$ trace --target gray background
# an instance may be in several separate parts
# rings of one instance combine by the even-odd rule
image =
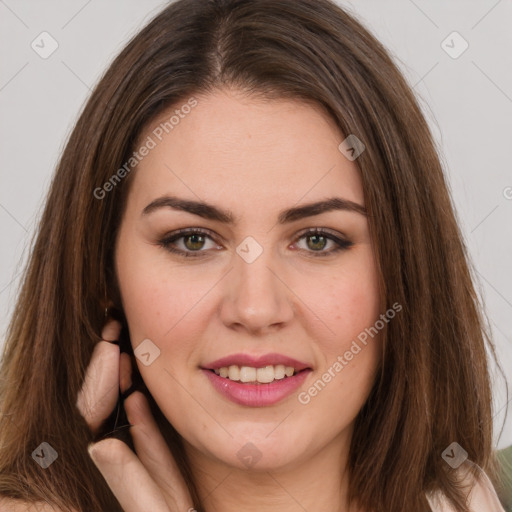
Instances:
[[[512,174],[511,170],[512,92],[512,0],[435,0],[362,0],[339,2],[366,25],[389,49],[419,97],[439,146],[461,224],[476,270],[477,286],[485,303],[500,361],[512,386],[512,278],[511,265],[512,243]],[[160,0],[46,0],[0,0],[0,164],[0,349],[16,297],[19,277],[54,168],[78,113],[100,75],[130,37],[167,3]],[[501,428],[507,404],[503,381],[498,374],[495,385],[496,430]],[[58,49],[45,60],[30,47],[32,42],[49,49],[50,39],[41,44],[40,34],[45,31],[58,42]],[[512,415],[510,411],[502,436],[495,441],[500,448],[512,444]],[[453,58],[463,47],[463,41],[455,36],[447,37],[456,30],[470,46],[459,57]]]

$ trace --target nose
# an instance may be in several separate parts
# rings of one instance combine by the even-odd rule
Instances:
[[[293,301],[293,294],[286,284],[283,273],[270,251],[264,250],[260,256],[254,261],[248,262],[237,254],[234,255],[233,268],[227,277],[221,309],[221,319],[226,326],[232,329],[249,332],[253,334],[264,334],[268,332],[273,332],[289,323],[294,314]]]

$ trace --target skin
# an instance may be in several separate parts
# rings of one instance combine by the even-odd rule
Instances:
[[[224,89],[197,98],[199,104],[150,151],[130,177],[132,182],[116,245],[116,270],[133,349],[147,338],[159,348],[161,354],[147,367],[137,358],[138,369],[159,407],[182,437],[207,511],[292,511],[349,510],[346,503],[347,479],[345,467],[354,421],[370,391],[381,354],[380,337],[375,337],[307,404],[299,403],[297,394],[310,388],[350,347],[359,334],[379,318],[379,293],[376,267],[366,215],[351,211],[333,210],[282,225],[277,222],[281,210],[334,197],[343,198],[364,206],[363,188],[356,164],[350,161],[337,149],[344,137],[331,119],[316,106],[292,100],[263,101],[245,96],[236,90]],[[216,391],[199,368],[216,359],[239,352],[255,355],[277,352],[307,363],[313,370],[297,392],[270,407],[247,407],[231,402]],[[232,213],[236,222],[230,225],[165,206],[143,215],[145,206],[165,195],[209,203]],[[200,256],[184,257],[172,253],[159,242],[167,235],[182,228],[200,228],[209,232],[199,242],[186,236],[175,241],[173,246]],[[319,227],[353,243],[350,247],[321,257],[337,246],[333,241],[320,242],[302,232]],[[247,236],[253,237],[264,251],[253,263],[247,263],[235,250]],[[236,454],[248,441],[255,445],[262,458],[248,469]],[[139,401],[140,423],[149,421],[140,393],[135,393],[126,401],[128,416],[129,400]],[[153,122],[140,137],[141,142],[172,114],[167,113]],[[138,458],[150,459],[148,444],[139,443]]]

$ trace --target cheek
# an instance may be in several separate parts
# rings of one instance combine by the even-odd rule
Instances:
[[[376,378],[376,373],[381,356],[381,336],[379,332],[372,336],[367,335],[367,329],[371,328],[379,317],[378,302],[370,292],[371,288],[360,288],[356,291],[352,289],[343,297],[337,297],[340,310],[333,318],[337,321],[331,324],[331,329],[335,332],[335,336],[317,338],[318,350],[320,354],[321,364],[315,375],[298,395],[297,399],[313,430],[321,423],[324,437],[333,437],[351,426],[366,401]]]
[[[332,293],[330,303],[333,329],[339,337],[342,342],[356,337],[366,328],[374,324],[379,315],[379,302],[378,289],[368,275],[366,279],[357,278],[349,280]]]
[[[311,318],[309,326],[314,326],[313,317],[321,319],[325,327],[317,329],[316,339],[325,358],[331,359],[349,348],[353,340],[375,323],[381,313],[379,309],[380,299],[377,274],[372,253],[365,248],[347,259],[344,265],[334,271],[327,272],[322,275],[317,275],[315,279],[309,278],[303,279],[302,284],[296,283],[302,288],[297,292],[301,297],[305,297],[307,303],[311,310],[309,314]]]
[[[322,366],[318,370],[317,379],[301,398],[300,403],[305,404],[310,401],[316,403],[310,410],[322,411],[322,415],[329,416],[336,428],[340,428],[340,422],[345,423],[353,420],[364,403],[372,387],[381,355],[381,330],[374,328],[382,311],[379,310],[380,299],[377,273],[372,252],[366,249],[358,253],[357,258],[351,258],[343,268],[318,282],[320,286],[314,287],[308,298],[315,307],[314,313],[323,320],[330,330],[326,336],[326,330],[311,333],[316,343]]]
[[[163,347],[169,338],[179,340],[184,338],[182,330],[186,328],[190,336],[191,318],[197,319],[197,312],[200,311],[205,297],[216,281],[215,276],[196,267],[197,271],[186,269],[179,265],[170,263],[164,252],[156,259],[153,254],[150,258],[147,252],[135,250],[118,259],[117,272],[125,314],[129,323],[132,342],[135,347],[143,338],[150,338]]]

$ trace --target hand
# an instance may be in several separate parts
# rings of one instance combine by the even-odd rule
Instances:
[[[136,453],[123,441],[113,438],[102,440],[89,446],[89,453],[125,512],[139,512],[144,509],[154,512],[185,512],[194,510],[192,500],[184,480],[161,433],[152,415],[146,397],[139,391],[135,391],[125,399],[124,404]],[[78,395],[77,406],[92,432],[96,434],[104,421],[112,412],[118,400],[119,387],[123,393],[131,386],[132,370],[130,356],[120,352],[119,346],[106,340],[118,340],[121,329],[120,323],[112,319],[105,326],[102,332],[102,339],[95,348],[85,378],[83,386]]]

